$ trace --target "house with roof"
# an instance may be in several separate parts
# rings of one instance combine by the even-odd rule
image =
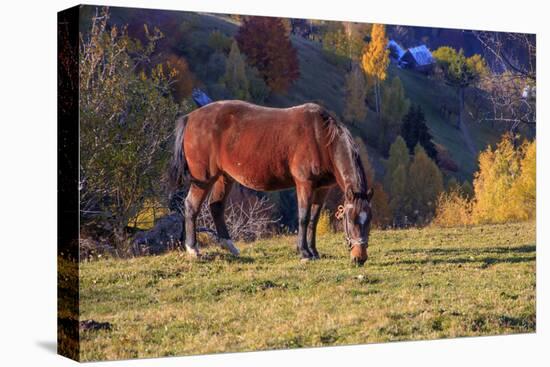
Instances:
[[[422,45],[407,49],[399,59],[399,66],[403,68],[407,68],[416,70],[422,72],[426,73],[431,71],[435,63],[435,60],[432,55],[430,51],[426,45]]]
[[[406,51],[394,40],[392,38],[388,43],[387,48],[390,52],[390,58],[393,62],[398,63],[400,59]]]

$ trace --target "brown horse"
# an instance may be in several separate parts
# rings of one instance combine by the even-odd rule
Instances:
[[[209,205],[222,246],[235,255],[240,253],[231,240],[224,219],[225,202],[234,181],[246,187],[259,191],[281,190],[295,187],[297,192],[299,229],[297,248],[303,261],[319,258],[315,240],[316,227],[325,198],[330,187],[337,183],[345,194],[344,215],[344,227],[353,262],[361,265],[366,261],[370,224],[372,217],[370,203],[373,191],[368,190],[364,170],[353,140],[348,130],[319,105],[311,103],[284,109],[262,107],[241,101],[221,101],[209,104],[178,119],[175,130],[175,149],[170,168],[170,180],[174,188],[182,185],[184,181],[190,181],[190,188],[185,201],[185,248],[193,256],[198,256],[199,252],[196,243],[195,223],[198,212],[206,196],[210,193]]]

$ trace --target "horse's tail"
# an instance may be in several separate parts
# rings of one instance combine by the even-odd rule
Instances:
[[[172,193],[183,185],[189,176],[189,171],[183,148],[184,133],[186,124],[188,119],[188,114],[178,118],[175,125],[174,134],[175,138],[173,155],[169,167],[168,177],[169,181],[169,186]]]

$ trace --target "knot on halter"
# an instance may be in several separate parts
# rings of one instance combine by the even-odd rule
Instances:
[[[365,242],[358,240],[352,239],[349,234],[348,224],[346,220],[344,220],[345,214],[345,209],[343,205],[339,205],[334,215],[337,220],[339,220],[343,221],[344,230],[345,234],[346,241],[350,249],[354,247],[355,246],[362,246],[366,244]]]
[[[342,220],[344,217],[344,207],[343,205],[339,205],[334,215],[337,220]]]

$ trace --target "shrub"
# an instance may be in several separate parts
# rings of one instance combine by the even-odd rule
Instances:
[[[455,187],[447,192],[441,193],[437,200],[436,207],[435,216],[432,222],[433,225],[444,227],[456,226],[460,226],[472,224],[472,201],[467,198],[461,191],[459,187]]]
[[[137,229],[146,230],[151,229],[154,225],[155,221],[159,218],[164,216],[168,214],[169,212],[168,208],[157,201],[151,199],[147,199],[143,204],[142,208],[136,216],[130,219],[128,223],[128,227]]]
[[[148,59],[154,51],[156,42],[163,36],[157,28],[150,34],[145,26],[148,42],[145,46],[128,36],[126,28],[108,24],[109,14],[105,8],[100,17],[93,17],[91,29],[83,36],[80,48],[79,80],[80,96],[79,102],[80,124],[80,174],[81,220],[83,225],[96,223],[114,234],[114,243],[124,246],[127,235],[126,228],[130,220],[138,214],[147,200],[164,196],[161,180],[169,154],[167,149],[178,107],[170,95],[170,84],[177,73],[173,70],[166,70],[166,65],[158,64],[149,71],[136,71],[137,60]]]
[[[280,219],[273,216],[275,204],[266,196],[261,197],[254,196],[235,202],[230,198],[227,203],[224,216],[230,237],[234,240],[253,241],[272,233],[279,223]],[[215,225],[208,206],[205,202],[202,207],[197,219],[197,228],[201,231],[206,230],[211,233],[215,233]]]
[[[329,211],[325,209],[326,210],[322,210],[317,226],[317,234],[318,236],[322,236],[327,234],[332,233],[332,227],[330,217],[331,219],[330,213]]]

